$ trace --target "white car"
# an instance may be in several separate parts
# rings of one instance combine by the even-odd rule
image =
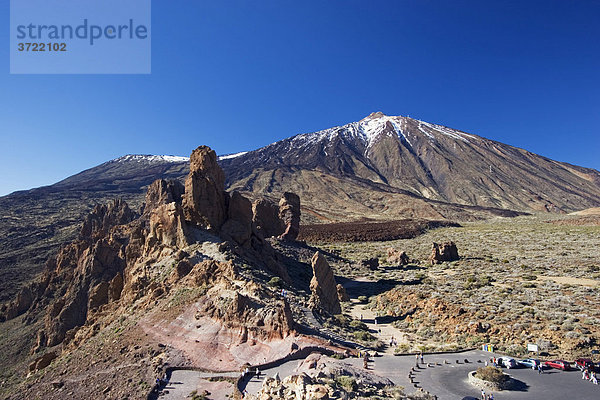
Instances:
[[[500,357],[498,360],[498,364],[501,366],[505,367],[508,369],[515,368],[517,367],[517,363],[516,360],[510,357]]]

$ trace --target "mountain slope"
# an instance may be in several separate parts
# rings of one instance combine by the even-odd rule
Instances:
[[[222,165],[227,172],[229,186],[253,192],[258,181],[258,191],[271,190],[263,184],[269,174],[282,178],[300,171],[314,171],[352,182],[360,181],[378,190],[384,185],[391,190],[398,190],[428,199],[465,205],[532,211],[568,212],[600,205],[600,173],[594,170],[557,162],[530,152],[474,135],[406,117],[389,117],[377,112],[360,121],[314,133],[298,135],[231,159],[223,160]],[[279,178],[277,184],[284,188],[295,185]]]

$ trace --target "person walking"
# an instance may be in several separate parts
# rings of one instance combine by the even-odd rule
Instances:
[[[486,394],[484,389],[482,389],[481,392],[481,396],[482,400],[486,400]]]
[[[420,360],[421,364],[424,364],[424,360],[423,353],[422,351],[420,354]]]

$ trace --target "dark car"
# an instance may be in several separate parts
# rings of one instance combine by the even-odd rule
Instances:
[[[537,368],[541,363],[541,361],[537,359],[529,358],[527,359],[525,359],[517,361],[517,363],[524,367],[529,368]]]
[[[544,366],[557,369],[565,370],[570,370],[571,366],[569,362],[562,360],[554,360],[550,361],[545,361]]]
[[[580,358],[576,360],[575,361],[575,365],[581,370],[587,369],[591,371],[596,371],[596,367],[594,363],[591,359],[585,358]]]

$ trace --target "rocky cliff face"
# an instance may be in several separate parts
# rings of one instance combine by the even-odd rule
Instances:
[[[232,280],[242,280],[233,266],[214,261],[202,261],[199,255],[192,256],[182,249],[206,240],[215,241],[215,233],[229,243],[218,246],[224,251],[232,250],[234,256],[275,273],[285,280],[289,278],[276,253],[264,238],[263,233],[279,232],[285,224],[278,218],[271,227],[270,221],[259,213],[255,214],[249,200],[236,191],[228,195],[224,190],[224,174],[218,164],[214,151],[203,145],[192,153],[188,178],[185,186],[177,181],[157,180],[149,186],[142,211],[139,217],[120,199],[106,206],[98,206],[85,219],[77,240],[62,247],[56,256],[49,259],[44,273],[39,280],[21,290],[16,298],[2,307],[2,319],[10,319],[29,311],[32,319],[35,311],[45,309],[44,328],[39,332],[34,352],[62,343],[78,342],[91,333],[88,328],[108,308],[118,307],[120,301],[129,304],[139,299],[146,299],[145,303],[169,291],[184,279],[198,286],[222,284],[225,291]],[[244,295],[237,295],[229,306],[216,305],[214,295],[204,301],[203,309],[206,314],[223,322],[230,329],[247,330],[244,334],[264,338],[283,338],[294,330],[289,306],[285,303],[268,305]],[[171,277],[159,283],[150,276],[163,262],[173,262],[174,268]],[[260,220],[262,225],[260,230],[255,223]],[[272,209],[263,203],[263,208]]]

